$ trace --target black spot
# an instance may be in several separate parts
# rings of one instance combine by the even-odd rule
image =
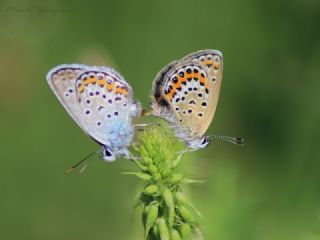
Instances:
[[[101,96],[104,98],[106,98],[106,95],[104,94]]]
[[[104,107],[103,106],[99,106],[98,111],[101,111]]]
[[[212,64],[207,64],[207,67],[210,68],[212,67]]]
[[[184,85],[186,85],[186,81],[181,83]]]
[[[201,73],[201,77],[204,78],[205,78],[205,77],[204,73]]]
[[[206,102],[202,102],[201,105],[203,106],[207,106],[207,103]]]
[[[112,100],[110,99],[109,98],[108,103],[112,104]]]
[[[188,91],[192,91],[192,88],[190,87],[189,86]]]
[[[64,95],[67,97],[70,95],[67,93]]]
[[[173,89],[172,85],[170,85],[168,86],[171,91]]]
[[[216,78],[212,78],[212,81],[215,82],[216,80]]]
[[[96,95],[99,95],[101,93],[98,91],[96,91]]]
[[[179,108],[177,107],[174,109],[177,111],[179,111]]]
[[[207,87],[205,90],[206,94],[208,94],[209,93],[209,89]]]
[[[186,91],[183,93],[186,95],[189,93]]]
[[[176,76],[172,78],[173,83],[177,83],[178,82],[178,78]]]
[[[89,95],[92,96],[94,95],[93,92],[90,92]]]
[[[170,91],[166,89],[165,92],[166,96]]]
[[[199,92],[198,97],[202,97],[203,95],[204,94],[200,93]]]
[[[184,72],[182,71],[178,73],[180,74],[179,75],[182,77],[184,77]]]
[[[83,80],[87,80],[87,77],[84,77]]]
[[[191,74],[192,70],[191,68],[187,68],[186,71],[188,74]]]
[[[193,90],[196,91],[199,89],[196,87],[194,87]]]
[[[190,99],[189,104],[196,104],[195,100],[191,100]]]
[[[86,110],[85,114],[88,114],[86,115],[90,114],[90,111],[89,110]]]
[[[200,71],[196,68],[194,68],[194,73],[198,73]]]
[[[97,125],[100,126],[101,124],[101,122],[97,122]]]
[[[212,60],[212,56],[210,54],[208,57],[207,55],[207,60]]]
[[[204,115],[201,113],[196,114],[200,117],[202,117]]]
[[[186,114],[186,111],[183,111],[183,114]]]
[[[202,82],[200,82],[200,86],[204,86],[205,84]]]
[[[69,93],[72,93],[74,91],[71,89],[69,89]]]
[[[180,98],[176,98],[175,101],[175,102],[179,102],[180,100]]]
[[[187,79],[189,82],[192,81],[192,78],[187,78]]]
[[[178,120],[181,122],[182,122],[182,119]]]
[[[107,149],[106,148],[104,152],[105,156],[110,157],[112,156],[111,152]]]
[[[177,91],[181,91],[182,89],[183,88],[180,87],[176,88]]]
[[[196,77],[195,76],[194,81],[198,81],[198,78]]]
[[[118,116],[118,112],[114,112],[114,115],[117,116]]]
[[[188,109],[188,113],[191,114],[192,113],[192,109]]]
[[[122,105],[125,107],[128,105],[125,103]]]
[[[182,97],[181,100],[184,101],[185,99],[185,97]]]
[[[106,116],[109,118],[111,118],[111,115],[109,114]]]
[[[91,75],[90,78],[94,78],[94,75]]]
[[[121,97],[117,97],[116,96],[115,101],[121,101]]]
[[[90,100],[86,100],[86,103],[89,104],[90,104],[91,101]]]

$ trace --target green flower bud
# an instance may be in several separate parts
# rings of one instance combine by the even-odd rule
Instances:
[[[158,222],[158,226],[161,240],[170,240],[170,236],[169,232],[168,227],[164,218],[160,218]]]
[[[143,159],[145,163],[149,164],[153,162],[153,160],[149,157],[144,157]]]
[[[148,153],[143,144],[142,146],[141,144],[140,149],[140,154],[143,156],[148,156]],[[144,162],[148,162],[145,160],[145,157],[142,159],[146,161]]]
[[[186,205],[191,206],[191,204],[185,195],[181,192],[176,192],[175,195],[176,199],[178,203]]]
[[[150,181],[152,178],[152,176],[148,174],[144,173],[138,173],[135,175],[139,178],[144,181]]]
[[[154,165],[153,164],[149,166],[148,170],[153,174],[158,172],[158,168]]]
[[[190,237],[191,231],[191,226],[189,224],[185,223],[180,226],[180,231],[182,239],[188,239]]]
[[[153,235],[157,238],[159,235],[159,229],[157,225],[155,225],[152,227]]]
[[[142,163],[140,161],[134,160],[135,164],[143,171],[147,171],[148,170],[147,166],[146,166]]]
[[[181,239],[180,235],[178,231],[174,229],[172,229],[171,232],[171,240],[181,240]]]
[[[168,219],[170,226],[172,226],[174,222],[174,203],[173,196],[171,192],[168,188],[164,188],[163,191],[163,197],[165,202],[169,209],[168,215]]]
[[[193,215],[186,207],[182,206],[179,207],[179,212],[181,216],[186,222],[190,222],[194,221],[194,219]]]
[[[169,179],[171,184],[172,183],[177,183],[183,180],[184,179],[184,175],[179,173],[175,173],[174,174],[173,173]]]
[[[150,207],[148,213],[147,211],[146,220],[145,229],[146,233],[145,231],[145,235],[146,237],[150,229],[155,223],[157,219],[158,215],[158,204],[152,204]]]
[[[149,195],[153,195],[159,192],[159,187],[157,185],[153,184],[152,184],[148,186],[144,189],[143,193],[144,191],[144,194]]]
[[[153,175],[153,179],[156,181],[159,181],[161,178],[161,174],[160,173],[156,173]]]

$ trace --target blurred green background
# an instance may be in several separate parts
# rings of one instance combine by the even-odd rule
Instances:
[[[112,164],[106,164],[101,161],[93,162],[84,174],[64,174],[64,170],[99,147],[86,137],[66,113],[49,88],[45,79],[46,72],[55,65],[73,62],[96,65],[111,65],[123,74],[133,87],[136,97],[146,107],[153,77],[168,62],[200,49],[212,48],[221,50],[224,55],[224,75],[219,104],[214,121],[207,133],[246,137],[246,147],[240,147],[216,141],[206,149],[190,154],[184,161],[189,174],[197,178],[208,180],[203,184],[189,186],[188,193],[205,217],[201,220],[205,239],[234,240],[240,239],[251,240],[315,240],[320,238],[320,156],[319,152],[320,120],[320,4],[319,0],[221,1],[168,1],[89,1],[85,4],[78,1],[16,1],[0,0],[0,71],[1,75],[0,114],[1,137],[0,186],[0,239],[88,239],[137,240],[142,239],[142,227],[139,216],[140,212],[133,208],[133,198],[141,185],[134,177],[124,176],[120,172],[133,168],[128,161],[120,160]]]

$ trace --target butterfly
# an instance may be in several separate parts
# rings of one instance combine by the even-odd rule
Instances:
[[[221,83],[223,70],[223,60],[222,53],[217,50],[201,50],[183,57],[182,59],[173,61],[163,68],[156,76],[153,82],[152,93],[153,94],[151,103],[152,115],[163,118],[168,121],[174,131],[177,138],[184,140],[189,148],[193,150],[206,147],[210,142],[212,138],[217,138],[238,144],[242,144],[243,138],[238,138],[222,136],[204,136],[212,121],[215,113],[219,97]]]
[[[133,139],[135,130],[132,119],[141,115],[141,104],[137,101],[133,100],[133,92],[131,87],[119,73],[112,68],[106,67],[89,66],[80,64],[64,64],[56,67],[49,71],[46,78],[50,87],[58,99],[65,109],[82,130],[101,146],[102,158],[106,161],[112,161],[121,155],[129,159],[131,155],[128,149]]]

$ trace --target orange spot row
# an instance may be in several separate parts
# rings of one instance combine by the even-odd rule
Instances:
[[[204,77],[200,77],[200,83],[205,84],[203,85],[207,88],[209,88],[208,82],[206,78]]]
[[[122,87],[117,87],[115,90],[116,95],[118,93],[126,95],[128,92],[126,91],[128,90]]]

